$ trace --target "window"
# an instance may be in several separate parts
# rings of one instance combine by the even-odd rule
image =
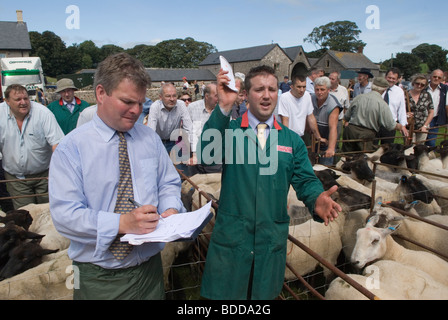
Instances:
[[[330,60],[326,60],[326,68],[330,68]]]

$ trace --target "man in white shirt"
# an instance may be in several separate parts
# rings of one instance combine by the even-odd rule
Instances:
[[[197,164],[196,149],[199,138],[202,133],[203,126],[207,122],[218,103],[217,86],[215,82],[207,85],[204,91],[204,99],[191,103],[187,109],[193,122],[193,130],[191,148],[192,156],[189,163],[190,166],[189,175],[193,175],[197,173],[212,173],[221,172],[222,168],[222,165],[210,166],[205,166]]]
[[[330,73],[329,78],[331,82],[330,94],[336,97],[338,101],[343,109],[339,116],[338,127],[338,139],[341,135],[342,129],[342,124],[345,113],[345,111],[349,108],[350,104],[350,98],[349,100],[348,90],[344,86],[340,85],[340,80],[341,74],[337,71]]]
[[[307,123],[312,132],[318,140],[324,142],[319,133],[316,120],[313,114],[314,109],[310,93],[306,91],[306,78],[302,75],[293,75],[290,91],[281,95],[279,101],[279,107],[278,111],[282,124],[294,131],[302,137],[304,135]]]
[[[408,124],[407,117],[407,113],[404,93],[403,89],[396,85],[400,76],[400,71],[396,68],[391,68],[386,75],[386,79],[389,84],[389,88],[383,93],[382,97],[388,104],[392,113],[394,120],[402,125],[401,133],[406,137],[408,137],[408,132],[405,126]],[[379,138],[388,137],[395,137],[395,130],[389,131],[381,127],[379,134]],[[393,143],[395,139],[391,138],[389,139],[381,139],[381,143]]]
[[[147,126],[154,130],[160,137],[168,153],[171,154],[171,151],[178,141],[179,136],[182,135],[182,140],[192,142],[191,135],[193,131],[193,124],[190,115],[184,102],[177,99],[177,92],[176,87],[172,84],[169,83],[162,85],[159,94],[160,100],[153,103],[150,109]],[[187,161],[190,157],[190,151],[183,149],[181,157],[175,156],[173,160],[183,160],[179,162]],[[184,151],[189,151],[184,153]]]
[[[306,91],[310,93],[315,93],[314,86],[314,80],[325,75],[325,73],[323,69],[314,67],[314,68],[311,69],[309,75],[306,79]]]

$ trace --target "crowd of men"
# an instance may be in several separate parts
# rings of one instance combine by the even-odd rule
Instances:
[[[180,93],[173,83],[161,84],[158,101],[153,102],[145,96],[151,81],[140,62],[123,53],[108,57],[99,67],[95,75],[95,92],[98,105],[92,106],[74,95],[77,89],[69,78],[58,80],[57,91],[62,97],[47,107],[31,100],[24,86],[14,85],[7,88],[4,102],[0,104],[0,151],[2,155],[2,167],[13,202],[1,202],[2,208],[19,208],[31,203],[50,203],[54,222],[59,232],[71,240],[70,256],[85,273],[93,276],[83,278],[84,289],[76,293],[76,298],[136,298],[142,293],[130,288],[138,278],[153,284],[158,290],[144,293],[146,297],[157,298],[163,296],[163,284],[160,280],[160,243],[124,248],[114,242],[120,234],[152,232],[161,218],[186,211],[180,199],[180,177],[173,164],[187,175],[217,172],[223,172],[223,206],[210,247],[202,290],[203,296],[215,299],[274,298],[281,287],[285,255],[285,225],[276,223],[287,218],[285,202],[289,185],[293,185],[299,199],[303,200],[317,221],[328,223],[337,218],[340,207],[329,198],[335,189],[324,191],[314,174],[306,156],[306,147],[312,134],[319,145],[320,164],[332,165],[341,135],[347,140],[379,138],[384,142],[393,141],[397,130],[407,138],[410,119],[418,114],[408,109],[409,101],[419,102],[414,93],[400,86],[400,70],[389,69],[385,77],[374,77],[368,69],[359,70],[358,82],[352,89],[342,86],[339,72],[332,72],[326,77],[321,69],[312,69],[308,75],[294,75],[280,83],[272,68],[263,66],[252,69],[248,75],[236,74],[236,91],[228,88],[228,75],[222,69],[215,81],[204,88],[203,99],[194,101],[183,88]],[[243,130],[248,138],[256,143],[259,157],[255,167],[223,162],[204,163],[198,155],[210,142],[204,135],[207,129],[216,129],[226,139],[225,130]],[[442,70],[434,70],[425,89],[432,99],[420,128],[431,135],[437,133],[437,127],[447,123],[448,99]],[[273,142],[279,154],[278,168],[270,175],[257,177]],[[99,278],[116,277],[109,270],[123,270],[123,279],[132,279],[111,284],[111,290],[105,290]],[[257,235],[250,224],[243,229],[228,230],[226,223],[236,226],[243,220],[237,216],[245,216],[245,223],[264,222]],[[363,146],[356,141],[342,144],[342,152],[363,151]],[[266,284],[263,279],[273,271],[265,266],[267,255],[275,274],[275,281]],[[128,197],[145,205],[122,209]],[[260,236],[269,238],[282,249],[266,247]],[[248,246],[235,253],[239,237]],[[142,267],[138,277],[129,270]],[[250,148],[246,143],[241,150],[250,154]],[[278,209],[278,217],[273,217],[274,207]],[[123,209],[123,215],[110,214]],[[273,227],[277,230],[275,235],[269,234]],[[415,87],[423,82],[414,80]]]

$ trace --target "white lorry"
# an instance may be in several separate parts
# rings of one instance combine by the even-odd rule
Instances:
[[[2,95],[4,98],[4,93],[9,85],[18,84],[25,86],[29,94],[30,100],[36,100],[36,92],[37,88],[41,89],[45,97],[45,83],[41,60],[39,57],[22,57],[20,58],[0,58],[1,68],[1,85]]]

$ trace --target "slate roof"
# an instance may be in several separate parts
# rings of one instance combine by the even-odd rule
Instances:
[[[294,61],[301,50],[303,50],[302,46],[297,46],[293,47],[285,48],[283,50],[292,61]]]
[[[161,81],[170,82],[182,82],[183,77],[186,77],[189,82],[194,80],[201,81],[216,81],[216,77],[210,70],[204,69],[158,69],[146,68],[151,78],[152,82],[163,82]],[[95,69],[84,69],[77,72],[80,74],[88,74],[95,73]]]
[[[225,57],[228,61],[230,63],[253,61],[261,60],[263,58],[276,47],[279,45],[275,44],[271,44],[269,45],[265,45],[246,48],[219,52],[210,54],[206,59],[199,64],[200,66],[213,65],[220,64],[219,57],[221,55]]]
[[[379,66],[375,64],[362,53],[340,52],[338,51],[328,50],[327,53],[341,63],[342,66],[346,69],[357,69],[366,68],[370,69],[375,70],[379,69]]]
[[[147,69],[153,82],[159,82],[163,81],[168,82],[177,82],[182,81],[182,77],[186,77],[189,82],[194,80],[201,81],[216,81],[216,77],[210,70],[202,69]]]
[[[8,22],[0,21],[0,49],[5,50],[30,50],[32,49],[30,40],[28,30],[26,23]]]

